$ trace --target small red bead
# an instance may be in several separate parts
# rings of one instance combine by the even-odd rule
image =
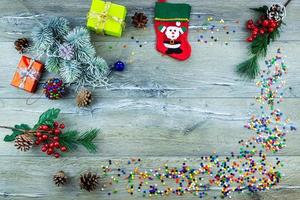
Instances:
[[[248,42],[252,42],[253,40],[253,38],[252,37],[248,37],[247,40]]]
[[[42,137],[43,136],[39,137],[38,136],[38,141],[42,142],[41,141],[43,140]]]
[[[47,151],[47,154],[50,155],[53,153],[53,149],[51,148],[50,147]]]
[[[41,144],[40,143],[40,140],[36,140],[35,143],[37,145]]]
[[[63,124],[60,124],[59,128],[64,129],[65,127],[66,126],[62,123]]]
[[[62,132],[58,129],[55,129],[54,132],[57,136],[58,135]]]
[[[48,149],[44,146],[41,148],[42,152],[46,152],[47,150]]]
[[[56,141],[59,141],[59,137],[56,136],[52,138]]]
[[[247,21],[247,24],[253,24],[254,23],[252,19],[251,19]]]
[[[61,151],[65,152],[66,150],[67,152],[67,148],[64,146],[62,146],[61,149]]]
[[[274,28],[268,28],[268,32],[270,33],[274,31]]]
[[[276,22],[271,22],[269,26],[271,28],[276,28],[277,26]]]
[[[49,145],[48,144],[44,144],[44,147],[49,148]]]
[[[59,148],[60,146],[59,142],[55,142],[54,145],[56,148]]]
[[[254,28],[254,25],[252,24],[248,24],[247,26],[247,30],[248,29],[250,30]]]
[[[264,20],[262,23],[263,27],[267,27],[269,24],[269,20]]]
[[[56,129],[59,125],[59,124],[56,120],[53,124],[53,125]]]
[[[60,156],[60,154],[58,153],[56,153],[54,154],[55,158],[59,158]]]
[[[54,148],[54,143],[50,143],[49,146],[50,148]]]
[[[48,130],[49,127],[46,125],[42,125],[41,128],[43,130]]]
[[[48,135],[42,135],[42,140],[47,140],[48,139]]]
[[[42,135],[42,133],[40,132],[36,132],[36,136],[39,137],[43,136]]]
[[[265,33],[264,29],[260,29],[259,32],[260,34],[264,34]]]

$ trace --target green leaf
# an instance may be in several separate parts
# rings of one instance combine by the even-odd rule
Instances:
[[[26,130],[30,130],[32,129],[28,126],[30,125],[25,124],[21,124],[19,125],[15,125],[15,127],[16,129],[20,129],[20,130],[13,130],[13,133],[11,135],[7,135],[4,137],[4,141],[7,142],[9,142],[14,141],[17,136],[23,134]],[[25,130],[23,131],[19,131],[21,130]]]
[[[60,109],[57,109],[54,108],[50,109],[45,112],[39,117],[39,121],[37,123],[34,127],[34,129],[36,129],[41,125],[47,125],[51,127],[53,126],[54,121],[58,116],[60,112]]]
[[[256,11],[262,13],[266,13],[268,9],[268,6],[264,5],[263,7],[254,8],[250,8],[251,10]]]

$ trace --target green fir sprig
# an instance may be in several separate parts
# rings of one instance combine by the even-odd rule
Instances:
[[[238,65],[237,66],[237,73],[241,76],[247,79],[255,79],[255,78],[259,73],[260,69],[259,64],[259,59],[263,58],[267,55],[268,45],[272,42],[276,40],[280,35],[280,26],[283,22],[280,22],[278,27],[272,32],[263,34],[264,35],[258,35],[252,42],[249,46],[249,50],[250,58],[243,62]],[[268,9],[267,5],[262,7],[256,8],[251,8],[251,10],[253,10],[265,16]]]
[[[53,108],[48,110],[40,115],[39,119],[33,128],[26,124],[15,125],[14,127],[4,126],[0,126],[0,128],[12,130],[12,134],[4,136],[4,142],[11,142],[16,140],[19,135],[27,135],[33,140],[37,141],[37,134],[39,133],[47,136],[53,139],[54,134],[53,130],[58,128],[54,126],[59,122],[56,122],[57,118],[58,118],[60,113],[60,109]],[[82,133],[76,130],[67,131],[65,132],[61,132],[57,135],[59,139],[60,146],[64,146],[68,150],[72,151],[76,150],[79,145],[85,147],[88,151],[92,153],[96,152],[96,146],[93,142],[97,135],[101,131],[98,129],[91,129],[93,130],[86,131]],[[48,127],[48,129],[44,130],[43,127],[44,126]],[[48,144],[48,141],[45,141],[44,144]],[[61,130],[65,127],[61,128]]]

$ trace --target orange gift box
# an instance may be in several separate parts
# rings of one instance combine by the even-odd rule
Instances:
[[[44,68],[43,64],[37,61],[25,56],[22,56],[20,62],[19,62],[17,70],[14,75],[11,85],[29,92],[33,93],[36,91],[38,84],[40,76]]]

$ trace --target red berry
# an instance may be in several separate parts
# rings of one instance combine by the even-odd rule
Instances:
[[[247,21],[247,24],[253,24],[254,23],[252,19],[251,19]]]
[[[254,26],[253,24],[249,24],[245,27],[247,27],[247,29],[251,30],[252,28],[253,30]]]
[[[38,145],[42,142],[40,140],[36,140],[35,143],[37,145]]]
[[[249,42],[252,42],[253,40],[253,38],[251,36],[247,38],[248,43]]]
[[[38,128],[41,130],[48,130],[50,128],[46,125],[42,125]]]
[[[257,35],[258,33],[258,31],[257,30],[253,30],[252,33],[252,35]]]
[[[257,24],[260,24],[258,25],[262,24],[262,21],[261,20],[257,20]]]
[[[44,146],[41,148],[42,152],[46,152],[47,150],[48,149]]]
[[[43,136],[42,135],[42,133],[40,132],[36,132],[36,136],[39,137]]]
[[[64,129],[65,127],[66,126],[62,123],[63,124],[60,124],[59,128]]]
[[[60,145],[59,142],[55,142],[54,145],[56,148],[59,148]]]
[[[65,152],[66,150],[67,152],[67,148],[64,146],[62,146],[61,149],[61,151]]]
[[[270,33],[274,31],[274,28],[268,28],[268,32]]]
[[[53,125],[56,129],[59,125],[59,124],[56,120],[53,124]]]
[[[47,151],[47,154],[50,155],[52,154],[54,150],[51,148],[50,147]]]
[[[54,148],[54,143],[50,143],[49,146],[50,148]]]
[[[45,144],[44,147],[49,148],[49,145],[47,144]]]
[[[263,27],[267,27],[269,24],[269,20],[264,20],[262,23]]]
[[[264,29],[260,29],[259,32],[260,34],[264,34],[265,33]]]
[[[52,138],[56,141],[59,141],[59,137],[56,136]]]
[[[61,133],[60,129],[55,129],[54,132],[54,134],[59,135]]]
[[[43,140],[42,137],[43,136],[39,137],[38,136],[38,141],[42,142],[41,141]]]
[[[60,156],[60,154],[58,153],[56,153],[54,154],[55,158],[59,158]]]
[[[271,22],[269,25],[270,28],[276,28],[277,27],[277,23],[275,22]]]
[[[48,139],[48,135],[42,135],[42,140],[47,140]]]

